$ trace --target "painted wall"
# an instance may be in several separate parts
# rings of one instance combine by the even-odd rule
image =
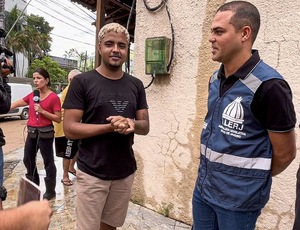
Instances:
[[[133,191],[132,200],[149,208],[168,215],[173,218],[190,224],[192,220],[191,215],[191,200],[199,162],[199,138],[206,110],[207,88],[209,78],[212,73],[219,65],[211,60],[211,49],[208,41],[211,21],[217,8],[226,1],[217,0],[209,1],[188,0],[190,1],[173,0],[167,2],[174,29],[175,39],[174,58],[170,75],[156,77],[153,84],[146,90],[149,108],[151,131],[147,136],[136,136],[134,148],[138,164],[138,169]],[[298,80],[300,57],[299,47],[300,43],[300,1],[296,0],[284,1],[271,0],[267,1],[252,0],[261,13],[261,28],[254,48],[259,49],[262,59],[283,74],[292,87],[297,115],[300,111],[300,96]],[[257,224],[257,229],[291,229],[294,216],[295,178],[300,159],[298,156],[287,170],[278,176],[274,177],[271,198],[268,204],[264,209]],[[137,15],[135,35],[134,56],[134,75],[142,80],[145,86],[151,81],[151,75],[145,75],[145,41],[146,37],[165,36],[171,38],[171,32],[166,7],[154,12],[147,11],[143,1],[137,1],[136,10]],[[161,0],[145,0],[151,8],[160,4]],[[298,123],[296,129],[298,135]]]

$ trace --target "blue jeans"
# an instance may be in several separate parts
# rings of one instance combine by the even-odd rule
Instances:
[[[193,209],[192,207],[193,219],[194,223],[193,224],[193,230],[254,230],[257,219],[261,212],[261,210],[240,212],[241,211],[230,211],[212,204],[205,202],[198,189],[196,184],[195,188],[192,201]]]
[[[1,145],[0,150],[0,188],[3,184],[4,176],[4,165],[3,150]]]

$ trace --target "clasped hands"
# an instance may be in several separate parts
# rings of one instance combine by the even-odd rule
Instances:
[[[120,116],[110,116],[105,120],[109,121],[111,126],[113,126],[114,132],[118,132],[118,133],[127,135],[128,134],[134,132],[135,128],[135,123],[131,119]]]

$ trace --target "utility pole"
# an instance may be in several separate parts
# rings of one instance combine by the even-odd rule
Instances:
[[[95,68],[99,66],[101,63],[101,57],[99,53],[98,46],[98,35],[99,31],[105,24],[105,0],[97,0],[97,4],[96,9],[97,13],[96,20],[96,28],[95,51]]]
[[[1,28],[4,32],[5,27],[4,29],[4,12],[5,0],[0,0],[0,30]],[[2,51],[2,49],[3,45],[4,47],[4,41],[5,43],[4,37],[1,36],[0,39],[0,45]],[[2,73],[2,66],[0,63],[0,77],[1,81],[0,79],[1,84],[3,84]],[[2,52],[1,50],[1,54]]]
[[[7,32],[4,40],[5,40],[13,29],[16,24],[24,13],[27,7],[30,3],[32,0],[29,0],[25,6],[21,13],[15,21],[14,23],[8,32]],[[0,1],[3,1],[5,4],[5,0],[1,0]],[[4,13],[4,10],[3,11]]]
[[[86,72],[87,58],[87,50],[85,54],[84,65],[84,72]]]
[[[4,14],[5,0],[0,0],[0,29],[1,29],[5,30],[4,25],[5,25],[4,22]],[[2,46],[6,45],[4,43],[4,38],[0,38],[0,45]]]

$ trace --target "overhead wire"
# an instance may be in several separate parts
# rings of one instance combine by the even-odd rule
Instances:
[[[34,5],[32,5],[32,3],[29,5],[37,9],[47,15],[59,21],[60,22],[77,29],[78,30],[82,31],[83,32],[94,36],[95,35],[92,30],[89,30],[85,29],[87,30],[82,29],[77,26],[71,24],[55,16],[54,15],[47,12],[46,12],[38,7]],[[47,7],[48,6],[44,4],[44,1],[43,3],[38,1],[41,4]],[[82,26],[82,27],[86,27],[85,26],[77,22],[75,23],[78,24]],[[64,17],[70,19],[68,20],[73,20],[71,19],[64,15]]]
[[[85,42],[81,40],[78,40],[67,37],[57,34],[56,34],[52,32],[49,33],[54,36],[55,36],[68,40],[77,42],[83,44],[91,46],[95,47],[94,46],[96,45],[89,43]],[[25,27],[34,28],[33,26],[25,25]]]
[[[48,0],[57,5],[60,5],[61,7],[62,8],[69,12],[70,14],[75,15],[76,15],[84,20],[89,23],[91,22],[87,20],[89,19],[83,17],[75,12],[70,10],[70,9],[66,7],[66,4],[62,4],[55,0]],[[67,1],[70,3],[80,10],[85,14],[91,19],[94,21],[96,16],[96,14],[91,11],[89,11],[90,13],[94,15],[94,17],[86,12],[86,11],[82,9],[84,8],[79,7],[78,4],[76,4],[70,0]],[[49,4],[48,5],[53,11],[57,11],[52,8],[51,8]],[[20,0],[23,1],[25,3],[27,3],[26,0]],[[48,2],[44,0],[42,2],[44,3]],[[33,6],[32,3],[31,6]],[[39,3],[41,3],[40,1]]]
[[[81,40],[78,40],[70,38],[57,34],[50,32],[51,35],[62,38],[66,40],[78,42],[78,43],[83,44],[94,47],[96,45],[94,44],[88,43]],[[64,22],[64,21],[56,17],[55,18],[55,19],[65,24],[81,31],[89,35],[95,36],[94,30],[89,33],[77,27],[75,28],[74,26]],[[48,1],[42,1],[42,3],[37,0],[35,1],[49,8],[54,12],[60,15],[61,16],[65,17],[65,14],[62,14],[60,13],[55,9],[48,4],[46,3],[48,5],[42,4]],[[77,5],[73,3],[73,2],[69,0],[68,2],[75,6],[80,10],[82,11],[87,15],[88,15],[90,19],[95,20],[94,18],[82,9]],[[55,17],[53,15],[42,10],[32,4],[29,5],[41,11],[51,17]],[[80,16],[80,18],[89,23],[92,24],[89,20]],[[78,14],[73,11],[71,12],[68,10],[69,13],[73,15],[77,15],[78,17]],[[56,4],[58,2],[50,0],[52,3]],[[69,8],[64,7],[59,7],[62,8],[65,10]],[[23,1],[24,3],[28,3],[24,0],[20,0]],[[83,26],[84,28],[86,27],[81,24],[79,25]],[[62,6],[64,6],[65,5],[59,4]],[[78,24],[78,21],[75,22]],[[90,12],[93,14],[95,13]],[[68,18],[71,20],[73,19]]]
[[[88,19],[79,14],[71,9],[67,7],[66,6],[66,5],[61,3],[56,0],[51,0],[49,1],[56,5],[61,9],[63,9],[67,12],[71,14],[73,16],[77,16],[75,17],[80,18],[86,22],[92,24],[92,22]],[[92,18],[94,23],[95,19],[91,17],[91,20]],[[63,16],[67,17],[66,15]],[[82,9],[81,10],[84,12]],[[43,2],[45,2],[44,0]],[[71,1],[70,3],[72,3]],[[88,16],[90,16],[89,14]]]
[[[75,2],[69,1],[80,10],[82,11],[90,17],[91,19],[96,20],[96,18],[94,18],[85,11],[80,7],[79,8],[78,4],[74,3]],[[97,14],[93,13],[95,17],[97,16],[95,15]]]
[[[57,34],[51,33],[49,34],[51,34],[58,37],[63,38],[67,40],[75,41],[76,42],[81,42],[79,43],[89,45],[94,47],[96,45],[88,43],[74,39],[62,36]]]
[[[170,70],[171,65],[174,57],[174,51],[175,41],[175,37],[173,25],[171,18],[170,12],[169,9],[167,2],[167,0],[163,0],[165,3],[166,9],[170,24],[171,30],[172,41],[171,42],[171,54],[169,62],[167,66],[167,72],[171,71]]]

